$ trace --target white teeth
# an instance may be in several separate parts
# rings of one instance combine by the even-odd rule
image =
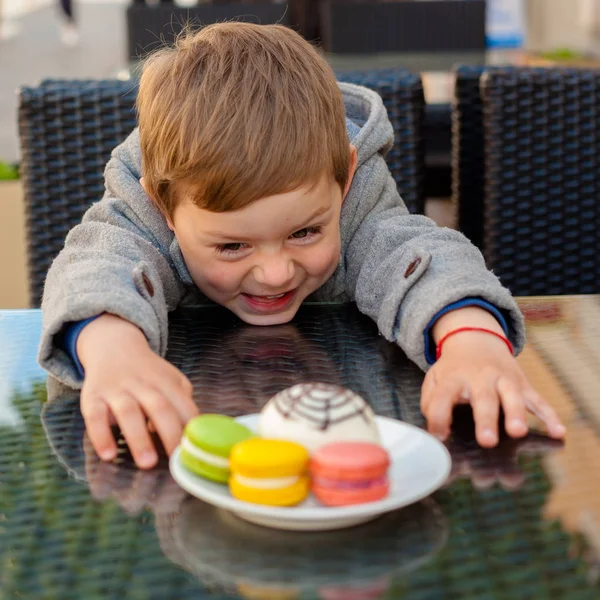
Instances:
[[[272,296],[265,296],[265,298],[270,299],[277,299],[282,297],[286,294],[284,293],[281,294]]]

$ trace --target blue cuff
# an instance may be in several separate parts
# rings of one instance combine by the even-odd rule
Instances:
[[[63,335],[62,346],[64,350],[74,363],[81,377],[84,378],[84,370],[78,357],[76,349],[77,341],[79,335],[84,328],[91,322],[100,316],[98,315],[78,322],[73,322],[66,327]]]
[[[505,318],[499,310],[493,305],[479,298],[465,298],[447,306],[436,314],[428,324],[424,332],[425,352],[425,356],[427,363],[431,365],[436,362],[436,345],[433,339],[432,333],[432,329],[437,320],[444,315],[451,311],[471,306],[476,306],[484,309],[491,313],[498,321],[507,337],[509,336],[508,326]]]

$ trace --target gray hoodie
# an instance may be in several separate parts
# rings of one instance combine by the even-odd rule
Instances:
[[[372,318],[385,338],[398,344],[411,360],[426,370],[424,332],[433,317],[446,306],[467,297],[478,297],[494,305],[506,316],[511,340],[518,351],[524,343],[524,326],[521,314],[510,293],[486,267],[480,252],[459,232],[440,227],[424,216],[410,214],[401,199],[383,157],[393,143],[393,130],[380,96],[366,88],[340,83],[348,119],[347,130],[358,154],[358,167],[341,211],[341,257],[335,273],[309,300],[324,302],[355,302],[360,311]],[[60,346],[59,336],[65,325],[107,312],[115,314],[137,325],[145,334],[152,349],[164,357],[167,348],[168,313],[180,305],[211,304],[193,283],[176,239],[163,216],[146,195],[138,180],[142,177],[139,134],[136,129],[126,141],[115,149],[105,171],[105,195],[86,212],[81,223],[68,234],[64,248],[52,264],[46,280],[42,305],[43,325],[39,363],[60,381],[71,387],[81,387],[82,380],[73,362]]]

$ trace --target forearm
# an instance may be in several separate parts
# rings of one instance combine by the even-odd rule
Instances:
[[[135,325],[117,316],[105,313],[87,325],[78,336],[76,347],[78,357],[84,369],[97,360],[101,360],[107,353],[114,354],[117,348],[127,344],[127,348],[140,344],[148,346],[148,342],[143,332]]]

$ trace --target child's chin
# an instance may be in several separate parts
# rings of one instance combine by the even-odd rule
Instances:
[[[236,313],[241,320],[248,324],[258,326],[268,326],[285,324],[291,321],[294,317],[299,307],[293,306],[279,313],[264,315],[260,315],[245,313]]]

